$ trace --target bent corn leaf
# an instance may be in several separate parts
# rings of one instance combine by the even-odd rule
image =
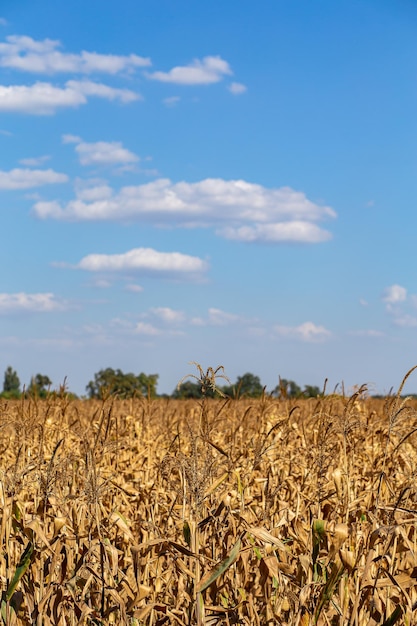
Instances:
[[[241,541],[240,537],[233,547],[229,555],[217,566],[210,572],[207,573],[201,580],[199,584],[196,589],[196,593],[200,593],[206,589],[220,576],[237,560],[241,547]]]

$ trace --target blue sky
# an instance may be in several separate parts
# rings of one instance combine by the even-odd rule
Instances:
[[[37,371],[48,375],[57,387],[67,376],[69,388],[81,394],[96,371],[105,367],[160,374],[159,392],[170,392],[197,360],[205,368],[222,364],[232,381],[249,370],[271,390],[280,376],[304,384],[352,386],[368,382],[372,391],[388,392],[417,361],[417,290],[415,274],[417,163],[417,5],[405,0],[297,0],[206,2],[156,0],[6,1],[2,2],[0,25],[0,204],[2,224],[0,306],[0,370],[12,364],[25,384]],[[417,390],[412,379],[407,389]]]

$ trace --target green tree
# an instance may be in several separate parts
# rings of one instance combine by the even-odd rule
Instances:
[[[172,394],[172,397],[178,399],[198,399],[202,397],[201,385],[196,382],[186,381],[176,388]]]
[[[109,395],[117,395],[122,398],[129,398],[135,396],[145,396],[149,394],[152,398],[156,396],[156,389],[159,376],[156,374],[147,375],[143,373],[136,375],[132,373],[125,374],[119,369],[105,368],[94,374],[94,380],[89,382],[86,387],[89,398],[100,398]]]
[[[202,387],[200,383],[191,381],[186,381],[176,388],[172,394],[172,397],[178,399],[199,399],[203,397]],[[206,388],[205,393],[205,397],[211,398],[218,397],[218,394],[210,388]]]
[[[308,398],[315,398],[320,395],[321,395],[321,391],[319,387],[310,385],[305,385],[303,392],[303,395]]]
[[[222,388],[222,392],[227,396],[235,396],[242,397],[242,396],[254,398],[262,396],[263,392],[263,387],[259,377],[249,372],[248,372],[241,376],[238,376],[235,384],[231,386],[226,386]]]
[[[51,386],[52,382],[48,376],[39,373],[34,376],[32,376],[31,381],[28,388],[28,392],[32,395],[37,396],[41,398],[45,398],[46,397]]]
[[[20,381],[17,372],[10,366],[8,366],[4,374],[3,391],[4,397],[17,398],[20,396]]]
[[[278,397],[284,398],[288,398],[317,397],[321,392],[319,387],[310,385],[305,385],[303,391],[298,384],[291,380],[283,379],[280,378],[277,387],[273,390],[272,394]]]
[[[276,395],[285,398],[294,398],[302,396],[302,391],[298,384],[291,380],[283,379],[279,378],[279,384],[276,389]]]

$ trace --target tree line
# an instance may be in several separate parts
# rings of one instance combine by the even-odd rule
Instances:
[[[302,389],[295,381],[280,378],[276,387],[271,391],[267,393],[259,377],[249,372],[237,377],[236,383],[217,386],[218,393],[210,388],[203,389],[200,381],[185,380],[170,394],[157,394],[158,374],[141,373],[137,375],[133,373],[124,373],[121,369],[105,368],[94,374],[93,380],[89,381],[86,387],[86,397],[93,399],[103,398],[116,395],[123,399],[135,397],[171,397],[181,399],[196,399],[218,395],[235,398],[240,397],[256,398],[260,397],[265,393],[276,397],[289,398],[316,397],[321,393],[320,387],[306,384]],[[9,365],[4,373],[3,390],[0,396],[7,399],[18,399],[24,394],[30,396],[44,398],[52,392],[52,382],[48,376],[39,373],[32,377],[27,388],[22,389],[18,373]],[[64,384],[62,389],[66,391]]]

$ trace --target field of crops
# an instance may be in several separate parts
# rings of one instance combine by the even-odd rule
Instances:
[[[4,624],[68,625],[83,624],[181,625],[204,624],[373,626],[417,623],[417,452],[417,404],[398,395],[382,400],[368,399],[361,389],[351,398],[333,395],[306,400],[269,398],[189,401],[158,399],[71,401],[62,393],[45,400],[3,401],[0,406],[1,620]]]

